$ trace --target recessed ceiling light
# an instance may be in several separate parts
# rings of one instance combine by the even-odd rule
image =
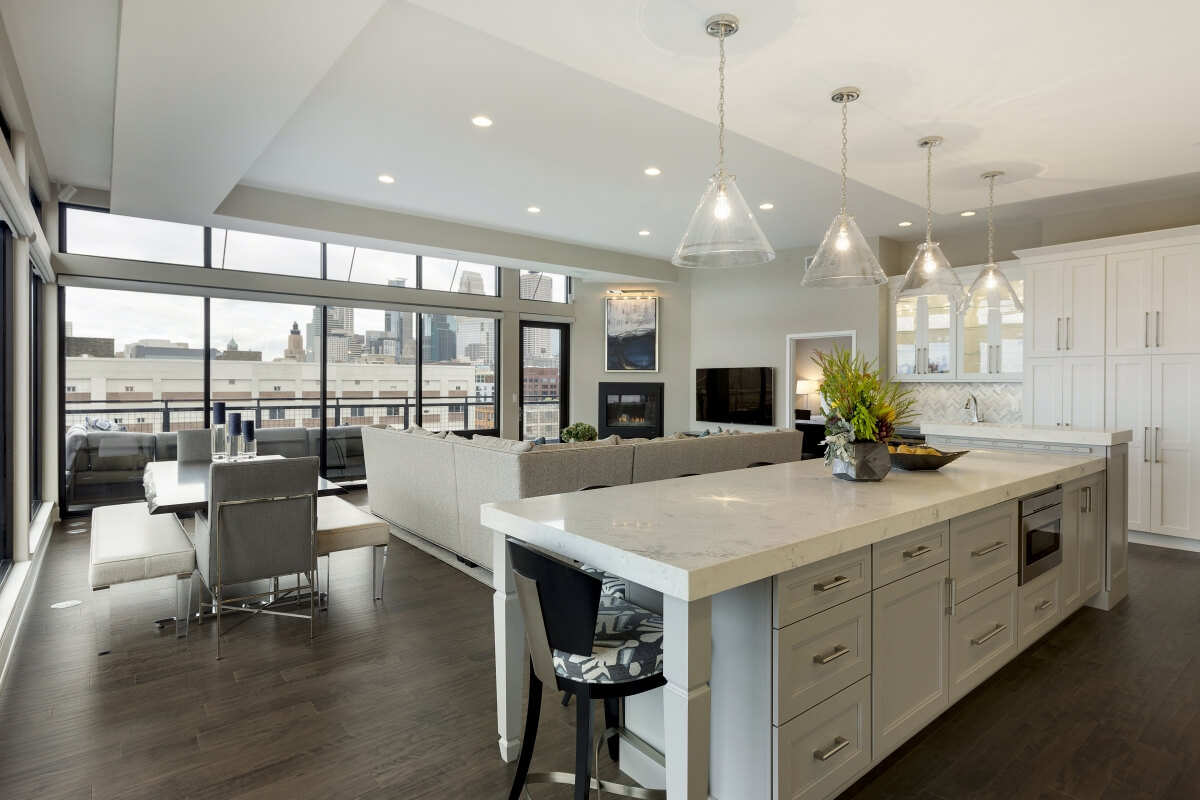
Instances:
[[[395,182],[395,178],[393,176],[386,174],[380,174],[378,177],[379,182],[386,184],[392,184]]]
[[[485,116],[480,115],[472,118],[471,122],[478,127],[489,127],[494,123],[491,119]]]
[[[910,221],[903,221],[898,223],[899,227],[908,227],[914,224]]]
[[[638,233],[639,236],[643,236],[643,237],[651,235],[649,230],[640,230]]]
[[[963,211],[965,212],[961,212],[960,216],[965,217],[971,217],[976,215],[976,211]]]
[[[649,167],[644,170],[644,174],[651,176],[657,176],[661,174],[661,169],[654,167]]]
[[[540,213],[541,209],[535,206],[527,207],[527,212],[534,214]]]
[[[764,203],[760,204],[759,209],[762,210],[770,210],[774,208],[774,203]]]

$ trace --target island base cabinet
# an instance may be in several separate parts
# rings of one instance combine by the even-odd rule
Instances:
[[[950,623],[950,702],[955,703],[1017,654],[1017,607],[1018,593],[1016,574],[957,605]]]
[[[884,757],[945,710],[949,705],[947,644],[948,640],[948,592],[949,564],[944,562],[875,590],[873,594],[872,636],[873,640],[872,751],[876,760]]]
[[[843,788],[846,783],[864,771],[871,764],[871,682],[869,677],[862,679],[782,726],[774,728],[775,774],[774,797],[778,800],[824,800]]]
[[[1018,652],[1022,651],[1059,623],[1062,617],[1062,591],[1061,568],[1057,567],[1019,588],[1018,623]]]

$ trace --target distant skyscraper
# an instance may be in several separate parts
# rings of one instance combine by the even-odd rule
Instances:
[[[414,360],[415,350],[415,341],[414,312],[393,310],[386,310],[384,314],[384,333],[396,341],[395,354],[399,362],[402,356],[406,356],[410,362]],[[406,287],[406,279],[402,278],[388,280],[388,286]]]
[[[336,336],[347,338],[354,337],[354,308],[329,306],[327,310],[327,319],[326,324],[331,340]],[[306,324],[307,360],[313,361],[319,360],[321,329],[321,306],[313,306],[312,321]],[[348,341],[338,345],[337,352],[347,354],[340,361],[346,361],[353,349]],[[361,355],[361,343],[357,349]]]
[[[73,322],[68,321],[64,323],[64,336],[69,338],[73,336]]]
[[[285,361],[292,361],[303,362],[307,360],[303,339],[299,329],[298,322],[294,321],[288,337],[287,344],[283,357]]]
[[[442,314],[428,314],[422,316],[423,322],[422,358],[425,363],[444,362],[450,362],[456,360],[457,354],[457,342],[456,317]]]
[[[553,279],[551,275],[540,272],[528,272],[520,275],[520,298],[530,300],[549,301],[553,300]]]
[[[493,363],[495,355],[495,320],[488,318],[468,318],[459,321],[457,336],[457,343],[460,359],[476,364],[483,363]]]
[[[466,270],[460,276],[458,289],[458,293],[483,295],[485,292],[483,279],[481,274],[476,271]]]

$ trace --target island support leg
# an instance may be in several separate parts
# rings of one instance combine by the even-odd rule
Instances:
[[[518,756],[521,744],[522,679],[524,668],[524,624],[520,609],[504,534],[496,532],[494,536],[493,579],[495,591],[494,598],[494,621],[497,715],[500,752],[504,761],[512,763]]]
[[[690,602],[664,595],[664,672],[667,682],[664,691],[666,786],[669,800],[704,800],[708,799],[711,713],[711,690],[709,684],[712,662],[712,603],[710,597]]]

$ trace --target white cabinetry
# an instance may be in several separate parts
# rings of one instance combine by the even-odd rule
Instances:
[[[1200,245],[1183,245],[1115,254],[1107,256],[1107,314],[1106,351],[1108,355],[1165,354],[1195,353],[1200,350],[1200,316],[1194,312],[1200,305]]]
[[[897,380],[946,380],[954,378],[955,356],[955,313],[946,296],[904,298],[891,304],[893,349],[892,370]]]
[[[1062,507],[1062,550],[1061,587],[1064,616],[1073,613],[1100,590],[1104,558],[1105,509],[1106,505],[1104,475],[1100,473],[1064,485]]]
[[[1024,266],[1025,290],[1025,352],[1030,358],[1080,356],[1103,356],[1105,340],[1105,260],[1102,255],[1040,263]]]
[[[1133,432],[1129,461],[1129,524],[1131,529],[1152,533],[1200,539],[1200,420],[1197,416],[1200,408],[1200,355],[1115,356],[1108,359],[1106,394],[1106,424],[1111,427],[1130,428]]]
[[[1104,427],[1104,381],[1105,362],[1103,357],[1029,358],[1025,361],[1023,415],[1025,424],[1044,426]]]

